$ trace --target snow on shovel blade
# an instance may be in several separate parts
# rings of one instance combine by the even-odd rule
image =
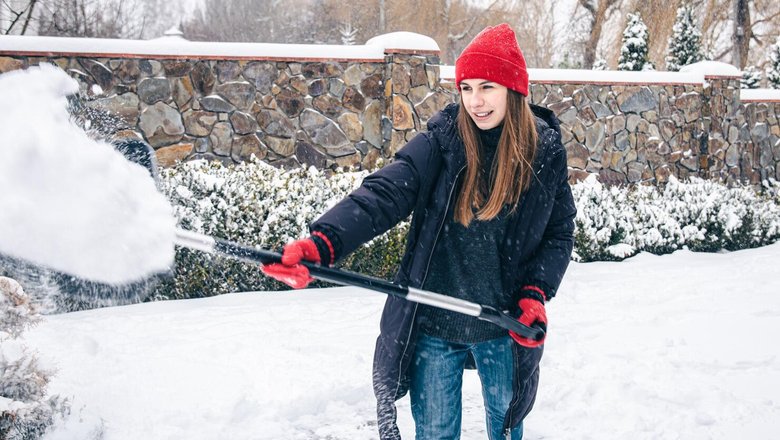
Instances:
[[[0,75],[0,213],[0,253],[25,260],[82,278],[105,283],[118,284],[132,282],[169,269],[174,257],[175,218],[169,202],[157,189],[146,169],[127,160],[109,144],[93,140],[70,120],[65,97],[78,91],[78,84],[59,68],[44,64],[24,71],[13,71]]]

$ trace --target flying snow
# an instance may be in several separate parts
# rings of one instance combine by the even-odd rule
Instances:
[[[54,65],[42,64],[23,71],[13,71],[0,75],[0,253],[23,259],[86,279],[115,284],[131,282],[168,269],[173,262],[174,252],[175,218],[170,204],[156,188],[154,181],[143,167],[127,160],[108,143],[94,140],[72,122],[68,113],[66,96],[79,92],[78,83]]]

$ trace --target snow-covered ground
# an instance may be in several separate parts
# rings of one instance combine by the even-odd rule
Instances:
[[[350,288],[334,288],[274,293],[240,293],[210,298],[152,303],[51,316],[25,336],[28,344],[58,370],[49,391],[72,397],[75,417],[50,438],[84,438],[101,418],[106,439],[375,439],[374,400],[371,389],[371,357],[384,295]],[[683,251],[661,257],[644,253],[620,263],[573,263],[556,299],[548,306],[550,326],[537,405],[526,421],[526,439],[774,439],[780,431],[780,332],[780,243],[762,248],[722,254],[700,254]],[[463,439],[486,439],[477,375],[465,373]],[[407,397],[399,402],[399,422],[405,439],[414,438]]]

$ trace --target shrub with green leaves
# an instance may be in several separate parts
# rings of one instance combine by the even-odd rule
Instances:
[[[718,183],[695,178],[682,182],[672,177],[662,188],[644,185],[628,187],[603,186],[593,177],[572,187],[578,210],[576,221],[574,259],[580,261],[620,260],[644,251],[661,254],[684,248],[699,251],[735,250],[768,244],[780,239],[780,201],[777,184],[768,183],[764,191],[757,192],[749,186],[728,187]],[[359,185],[368,172],[341,172],[330,174],[312,168],[283,171],[258,161],[227,167],[218,162],[194,161],[161,172],[163,190],[171,200],[183,228],[251,246],[277,250],[291,240],[307,236],[309,224]],[[287,287],[262,275],[257,266],[180,247],[176,254],[175,272],[157,288],[156,299],[201,297],[236,291],[281,290]],[[338,265],[346,269],[391,280],[400,263],[409,223],[403,223],[359,248]]]
[[[20,285],[13,279],[0,276],[0,438],[11,440],[30,440],[42,438],[57,421],[68,416],[70,412],[70,401],[57,395],[48,395],[47,387],[53,373],[42,367],[34,350],[29,350],[20,338],[22,333],[40,320],[36,309]]]
[[[285,171],[260,162],[248,162],[234,166],[227,167],[218,162],[193,161],[162,171],[162,189],[171,200],[182,228],[251,246],[279,251],[286,242],[309,235],[308,225],[359,185],[366,172],[341,172],[330,175],[314,168],[299,168]],[[257,265],[243,263],[229,258],[210,255],[197,251],[178,248],[176,254],[176,267],[173,276],[163,281],[157,290],[156,298],[182,298],[208,296],[229,292],[255,290],[282,290],[283,285],[262,275]],[[407,224],[403,223],[357,250],[339,265],[344,268],[386,278],[391,277],[400,260]]]
[[[772,243],[780,239],[780,200],[776,190],[777,184],[767,183],[767,190],[757,192],[749,186],[728,187],[722,184],[697,178],[682,182],[673,177],[663,188],[645,185],[629,187],[604,187],[592,177],[572,187],[578,209],[575,236],[575,259],[581,261],[619,260],[643,251],[662,254],[685,248],[695,251],[735,250],[756,247]]]

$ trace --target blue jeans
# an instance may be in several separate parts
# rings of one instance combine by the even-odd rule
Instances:
[[[513,362],[512,347],[513,341],[509,336],[474,344],[454,343],[422,334],[418,338],[414,358],[410,370],[411,375],[410,390],[411,407],[416,429],[416,440],[460,440],[462,408],[462,377],[469,352],[473,355],[481,383],[486,414],[488,438],[492,440],[505,440],[502,425],[512,397],[512,382]],[[511,440],[522,440],[522,424],[511,430]]]

